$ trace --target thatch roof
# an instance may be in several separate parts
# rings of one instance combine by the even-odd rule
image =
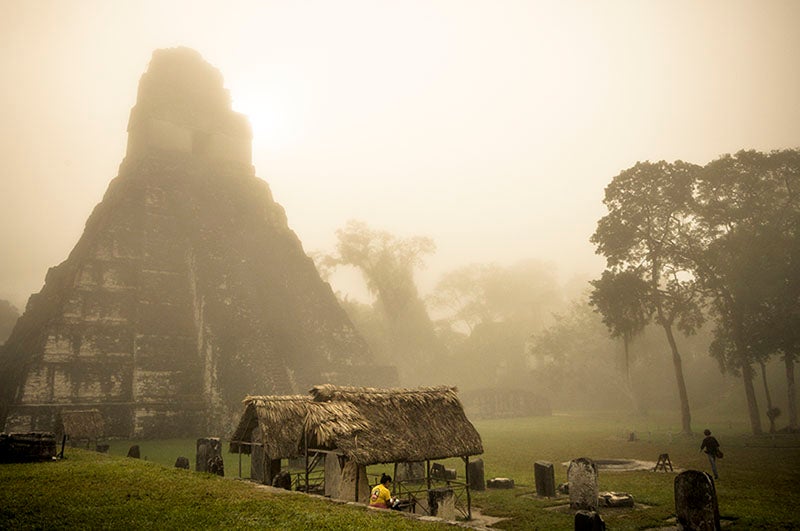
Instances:
[[[285,396],[248,396],[244,401],[245,411],[231,439],[230,452],[250,453],[250,446],[239,443],[251,441],[252,430],[259,425],[267,454],[273,459],[301,457],[306,434],[310,448],[336,450],[360,464],[420,461],[483,454],[480,436],[468,419],[453,387],[426,387],[410,389],[397,388],[387,389],[323,385],[314,387],[310,392],[312,396],[293,395]]]
[[[261,430],[261,438],[265,445],[266,453],[273,459],[300,457],[303,453],[302,447],[304,439],[304,433],[303,429],[311,398],[303,395],[288,395],[284,396],[247,396],[243,402],[245,406],[245,411],[231,439],[230,452],[250,454],[250,446],[238,443],[251,441],[253,427],[259,426]]]
[[[361,464],[419,461],[482,454],[483,450],[480,436],[466,417],[454,387],[425,387],[410,389],[384,389],[360,387],[339,387],[331,385],[316,386],[310,391],[316,403],[329,405],[324,409],[310,408],[308,424],[316,444],[341,450],[350,458]]]
[[[61,432],[73,440],[88,439],[97,439],[105,436],[105,425],[103,417],[99,410],[95,409],[85,410],[65,411],[61,412]]]

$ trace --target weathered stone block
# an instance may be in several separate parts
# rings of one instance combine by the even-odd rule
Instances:
[[[438,479],[444,479],[445,475],[445,465],[438,463],[434,463],[431,465],[430,474],[431,478]]]
[[[291,490],[292,484],[291,475],[286,471],[282,471],[275,475],[272,481],[271,486],[282,489],[287,490]]]
[[[569,484],[570,506],[573,510],[583,510],[596,511],[598,507],[598,475],[596,466],[592,460],[584,457],[573,460],[569,464],[567,473]]]
[[[574,531],[605,531],[606,527],[602,517],[597,512],[593,511],[580,510],[576,512],[574,520]]]
[[[485,472],[484,461],[479,458],[468,463],[467,468],[468,469],[469,485],[470,489],[477,491],[482,491],[486,489],[485,476]]]
[[[695,531],[720,531],[720,521],[718,505],[714,482],[710,475],[704,472],[693,470],[688,470],[677,475],[674,481],[674,493],[677,522],[685,529]]]
[[[487,488],[492,489],[513,489],[515,486],[514,480],[509,478],[494,478],[487,481]]]
[[[629,493],[613,492],[601,492],[598,499],[600,505],[604,507],[627,507],[631,508],[635,506],[635,501],[633,496]]]
[[[197,440],[196,466],[195,470],[199,472],[206,472],[219,475],[224,477],[224,465],[222,457],[222,446],[219,438],[201,438]]]
[[[397,472],[395,481],[415,481],[413,480],[421,481],[425,479],[425,462],[406,462],[397,464]]]
[[[534,464],[534,471],[536,488],[538,496],[551,497],[555,497],[556,493],[555,486],[554,467],[552,463],[543,461],[536,461]]]
[[[455,502],[454,493],[452,488],[436,488],[428,491],[428,502],[429,514],[446,520],[455,520]]]

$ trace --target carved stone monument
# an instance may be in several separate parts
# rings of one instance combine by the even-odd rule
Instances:
[[[581,510],[596,511],[598,507],[598,497],[599,493],[597,468],[594,462],[588,458],[583,457],[571,461],[568,467],[567,475],[569,484],[570,508],[574,510]]]
[[[576,512],[574,520],[574,531],[605,531],[606,528],[605,523],[600,514],[594,511],[580,510]]]
[[[555,485],[554,468],[552,462],[540,461],[536,461],[534,464],[534,471],[536,488],[538,496],[549,497],[555,497],[556,493]]]
[[[453,489],[445,487],[441,488],[431,489],[428,493],[428,500],[429,514],[446,520],[455,520],[455,501]]]
[[[718,505],[714,482],[711,476],[704,472],[693,470],[687,470],[677,475],[674,481],[674,491],[676,514],[678,522],[685,529],[695,531],[720,531],[720,521]]]
[[[482,459],[478,458],[468,463],[468,468],[469,486],[471,490],[478,491],[483,491],[486,487],[485,479],[484,462]]]
[[[271,483],[271,486],[278,488],[286,490],[291,490],[292,484],[291,476],[288,471],[281,471],[274,476]]]
[[[224,477],[224,465],[222,455],[222,446],[219,438],[201,438],[197,440],[196,465],[195,471],[200,472],[206,472],[219,475]]]
[[[405,462],[397,464],[397,468],[396,481],[423,480],[425,479],[425,462],[421,462]]]

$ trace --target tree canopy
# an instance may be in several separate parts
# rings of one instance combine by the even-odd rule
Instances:
[[[702,167],[682,162],[639,163],[615,177],[606,189],[605,203],[610,212],[599,221],[592,241],[607,260],[608,270],[595,286],[611,291],[609,278],[636,271],[649,286],[646,298],[655,310],[655,319],[664,329],[673,354],[684,419],[683,431],[689,431],[689,412],[677,346],[672,330],[673,325],[690,334],[705,320],[704,307],[714,316],[715,338],[710,350],[722,369],[742,376],[753,433],[762,433],[753,384],[753,365],[779,352],[784,356],[788,380],[791,426],[796,427],[793,367],[800,350],[800,239],[800,149],[769,152],[744,151],[723,156]],[[619,334],[631,324],[622,317],[631,302],[620,294],[598,298],[612,334]]]

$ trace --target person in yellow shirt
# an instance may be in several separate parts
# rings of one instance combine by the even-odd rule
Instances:
[[[392,477],[384,473],[380,477],[380,483],[374,487],[371,491],[369,506],[371,507],[386,508],[391,508],[394,503],[389,487]]]

